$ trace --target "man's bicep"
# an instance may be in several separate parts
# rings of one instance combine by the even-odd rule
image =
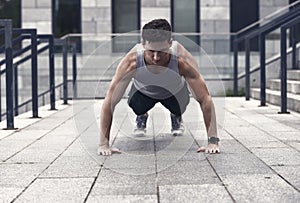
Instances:
[[[114,98],[117,102],[121,99],[125,92],[132,78],[134,73],[133,72],[129,66],[130,64],[125,62],[121,62],[118,67],[110,85],[109,90],[109,92],[110,96],[114,97]]]

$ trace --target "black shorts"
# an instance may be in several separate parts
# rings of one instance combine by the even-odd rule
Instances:
[[[183,114],[185,112],[186,108],[189,103],[190,100],[189,91],[187,87],[186,82],[184,86],[178,93],[177,93],[165,99],[160,99],[152,98],[148,96],[137,90],[133,83],[131,89],[128,96],[129,96],[128,101],[129,106],[132,108],[136,115],[142,115],[149,111],[150,109],[154,107],[155,104],[159,102],[165,107],[172,113],[178,116]]]

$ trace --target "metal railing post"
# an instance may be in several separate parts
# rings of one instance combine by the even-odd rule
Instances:
[[[236,41],[235,42],[236,36],[235,34],[233,43],[234,55],[234,59],[233,63],[234,67],[234,88],[233,86],[234,93],[233,91],[234,96],[237,96],[238,94],[238,41]]]
[[[77,99],[77,80],[76,82],[77,76],[77,65],[76,56],[77,52],[76,47],[76,43],[73,43],[72,46],[72,66],[73,70],[72,68],[73,72],[72,70],[73,74],[72,72],[73,78],[72,77],[73,86],[73,93],[74,99]]]
[[[54,49],[54,40],[53,35],[51,35],[48,40],[49,44],[49,75],[50,93],[50,110],[56,110],[55,105],[55,72]]]
[[[297,69],[297,60],[296,53],[297,55],[297,50],[296,43],[297,45],[296,36],[296,30],[295,26],[292,26],[290,30],[291,30],[291,36],[292,52],[292,69]]]
[[[14,101],[13,97],[14,93],[13,84],[14,77],[13,70],[13,60],[12,39],[12,21],[10,20],[4,20],[5,34],[5,49],[6,69],[6,113],[7,125],[7,129],[14,129]]]
[[[287,110],[287,72],[287,63],[286,42],[286,28],[282,27],[281,30],[281,40],[280,38],[281,46],[281,112],[279,113],[288,113]]]
[[[266,106],[266,74],[265,57],[265,34],[263,33],[261,33],[259,37],[260,58],[260,98],[261,106]]]
[[[63,104],[68,104],[68,68],[67,70],[68,62],[68,51],[67,42],[67,38],[65,39],[63,39]]]
[[[0,75],[0,123],[2,120],[2,100],[1,102],[2,94],[1,88],[2,89],[1,81],[2,83],[1,78],[1,72]]]
[[[33,113],[32,117],[34,118],[38,118],[38,77],[37,58],[37,31],[35,30],[34,29],[31,33],[31,66],[32,84],[32,113]]]
[[[245,80],[245,94],[246,100],[249,100],[250,98],[250,40],[251,39],[247,38],[245,40],[245,52],[246,56],[245,61],[245,71],[246,75]]]
[[[19,95],[18,94],[18,69],[17,65],[13,65],[14,71],[14,96],[15,100],[14,98],[15,110],[15,114],[13,115],[17,116],[19,114],[18,107],[18,102],[19,104],[18,99]]]

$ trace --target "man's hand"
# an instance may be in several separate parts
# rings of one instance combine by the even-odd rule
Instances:
[[[107,145],[100,145],[97,150],[97,154],[99,155],[108,156],[112,155],[112,153],[121,153],[121,151],[119,149],[115,148],[111,148]]]
[[[206,146],[208,147],[201,147],[196,151],[199,152],[203,152],[212,154],[219,153],[220,153],[219,145],[217,144],[212,144],[210,143]]]

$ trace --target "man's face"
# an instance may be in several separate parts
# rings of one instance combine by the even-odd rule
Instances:
[[[170,48],[172,43],[170,40],[170,42],[166,40],[165,41],[159,42],[155,42],[143,41],[143,45],[145,49],[144,56],[147,65],[152,65],[165,66],[169,63],[170,57]]]

